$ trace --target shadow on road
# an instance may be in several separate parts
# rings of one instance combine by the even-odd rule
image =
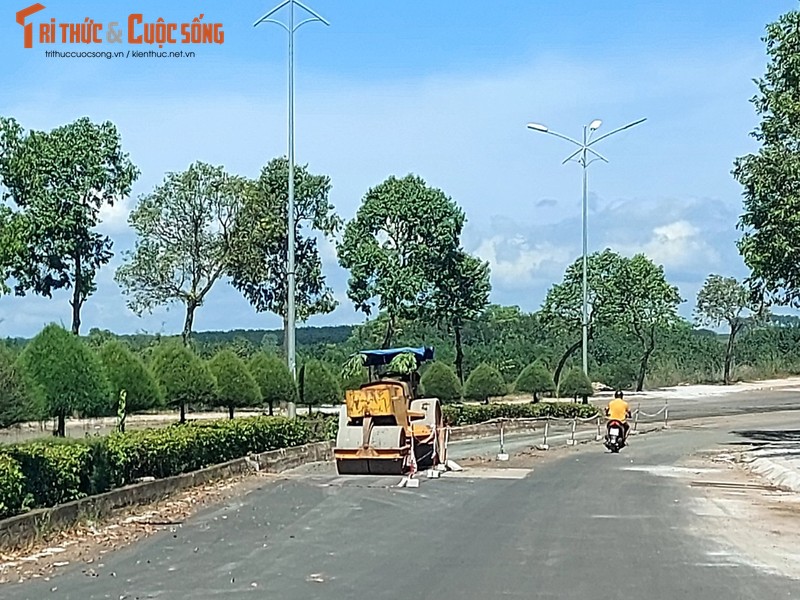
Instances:
[[[745,430],[743,431],[733,431],[732,433],[751,440],[769,443],[800,443],[800,430]]]

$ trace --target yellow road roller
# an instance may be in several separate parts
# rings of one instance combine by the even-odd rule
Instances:
[[[433,358],[433,348],[423,347],[360,351],[356,356],[363,366],[369,369],[370,381],[361,385],[359,390],[348,390],[339,415],[339,425],[334,453],[338,474],[402,475],[411,471],[419,471],[447,464],[445,432],[440,401],[436,398],[417,398],[418,365]],[[400,372],[391,369],[398,361],[392,362],[402,355],[407,365],[413,356],[415,365]]]

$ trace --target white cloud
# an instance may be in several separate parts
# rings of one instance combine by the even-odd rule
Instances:
[[[628,254],[643,253],[656,263],[662,265],[668,269],[677,269],[692,266],[701,265],[709,267],[720,263],[720,254],[704,238],[700,229],[687,220],[679,220],[653,228],[650,239],[644,244],[630,244],[611,246],[617,251]]]
[[[532,245],[520,235],[509,239],[503,236],[496,236],[483,240],[475,251],[478,256],[490,264],[492,282],[506,288],[517,288],[530,286],[536,279],[544,279],[553,272],[555,268],[565,264],[570,260],[572,253],[568,248],[556,246],[546,242]]]

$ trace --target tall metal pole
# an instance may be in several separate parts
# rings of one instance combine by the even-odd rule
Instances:
[[[294,200],[294,41],[294,2],[290,2],[290,18],[288,64],[288,147],[288,204],[287,208],[288,218],[287,279],[287,322],[284,334],[287,340],[287,354],[288,368],[296,381],[295,330],[295,223]],[[296,418],[296,407],[294,402],[289,402],[287,408],[288,418]]]
[[[582,366],[584,374],[588,376],[588,327],[589,323],[588,306],[588,179],[587,170],[589,165],[596,160],[609,161],[591,147],[603,139],[641,123],[647,119],[643,118],[616,129],[591,141],[591,134],[601,126],[601,120],[595,120],[589,125],[583,127],[583,137],[581,142],[570,137],[550,130],[544,125],[537,123],[529,123],[527,127],[532,130],[550,134],[573,143],[579,148],[565,159],[562,164],[575,159],[582,167],[583,172],[582,199],[582,319],[581,328]],[[588,153],[594,154],[594,158],[588,160]]]
[[[294,163],[295,159],[294,130],[294,33],[301,25],[313,21],[319,21],[329,26],[329,22],[298,0],[285,0],[253,24],[256,26],[263,22],[277,23],[289,33],[288,58],[288,191],[287,214],[287,289],[285,335],[287,355],[287,364],[293,378],[297,379],[296,364],[296,277],[295,259],[296,241],[296,229],[294,187]],[[289,26],[269,17],[289,4]],[[311,16],[295,26],[295,3]],[[287,409],[289,418],[296,418],[296,402],[288,402]]]
[[[582,150],[583,181],[582,192],[582,257],[583,261],[582,284],[582,366],[584,374],[588,377],[588,265],[588,205],[587,158],[587,126],[583,127],[583,140],[584,146]]]

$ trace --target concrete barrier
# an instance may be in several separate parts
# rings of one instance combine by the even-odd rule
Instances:
[[[177,492],[214,481],[228,478],[257,469],[264,472],[277,473],[311,462],[330,460],[332,455],[333,442],[321,442],[292,448],[281,449],[241,458],[180,475],[128,485],[102,494],[91,496],[49,508],[37,509],[0,521],[0,550],[24,548],[50,534],[73,526],[86,519],[98,520],[109,516],[115,511],[122,508],[153,503],[166,498]]]

